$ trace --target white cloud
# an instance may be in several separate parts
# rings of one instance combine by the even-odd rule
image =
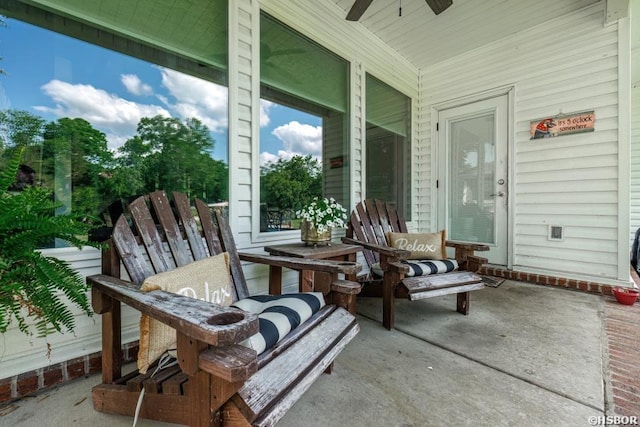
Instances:
[[[301,155],[300,153],[296,153],[290,152],[283,150],[278,150],[277,154],[266,152],[262,152],[260,155],[260,166],[264,166],[268,163],[274,163],[281,159],[290,160],[293,156],[297,155]]]
[[[322,126],[315,126],[307,124],[303,124],[297,121],[292,121],[273,129],[272,134],[282,141],[285,151],[291,153],[295,153],[304,155],[321,156],[322,152]]]
[[[292,121],[274,129],[272,132],[282,143],[283,149],[278,150],[276,154],[269,152],[262,152],[260,155],[260,165],[262,166],[270,162],[275,162],[281,159],[288,160],[295,156],[303,156],[310,155],[316,160],[321,161],[322,151],[322,126],[315,126],[307,124],[303,124],[297,121]]]
[[[118,135],[111,133],[110,134],[106,134],[106,137],[108,142],[108,146],[109,148],[114,150],[124,145],[126,142],[131,136],[132,135]],[[114,154],[119,155],[117,152]]]
[[[167,117],[173,116],[183,120],[189,118],[196,118],[203,122],[212,132],[223,132],[227,126],[227,88],[178,72],[160,67],[154,67],[161,72],[162,85],[166,88],[168,95],[156,94],[156,99],[163,105],[145,104],[130,101],[87,84],[73,84],[53,79],[40,88],[55,102],[55,107],[35,106],[36,110],[52,114],[58,117],[81,117],[106,134],[110,149],[115,149],[122,145],[126,140],[135,134],[137,126],[141,118],[159,115]],[[152,95],[154,91],[152,87],[133,74],[122,74],[120,80],[129,93],[136,95]]]
[[[58,117],[81,117],[106,134],[110,149],[116,149],[134,134],[141,118],[159,115],[167,117],[172,116],[180,119],[195,118],[201,121],[213,132],[223,132],[227,127],[228,92],[226,87],[222,86],[165,68],[153,66],[160,72],[162,85],[167,92],[162,94],[133,74],[121,74],[121,82],[128,92],[135,95],[155,95],[157,105],[134,102],[88,84],[73,84],[53,79],[41,87],[44,93],[50,97],[55,106],[36,106],[36,110],[52,114]],[[302,124],[296,120],[275,128],[272,133],[282,142],[282,148],[276,154],[263,152],[260,156],[261,164],[282,158],[289,159],[293,156],[310,154],[316,158],[321,157],[322,141],[322,127]],[[277,105],[269,101],[260,100],[260,127],[266,126],[271,122],[270,117],[271,110]]]
[[[262,166],[268,164],[266,163],[271,163],[276,162],[279,160],[279,156],[275,154],[267,152],[262,152],[260,155],[260,165]]]
[[[227,126],[228,91],[226,87],[219,85],[165,68],[160,68],[162,84],[169,92],[170,98],[159,97],[166,105],[179,119],[196,118],[201,121],[213,132],[222,132]]]
[[[129,93],[139,96],[145,96],[153,94],[153,90],[151,86],[142,82],[138,76],[133,74],[121,74],[121,81]]]
[[[36,110],[52,114],[58,117],[83,118],[107,135],[110,148],[114,149],[121,145],[121,141],[125,140],[135,134],[138,123],[141,118],[159,115],[167,117],[171,115],[167,109],[157,105],[142,104],[130,101],[90,85],[68,83],[58,80],[51,80],[40,88],[55,102],[55,107],[35,106]]]
[[[266,100],[261,99],[260,102],[260,127],[264,127],[269,125],[270,121],[270,119],[269,112],[272,106],[275,104],[271,102]]]

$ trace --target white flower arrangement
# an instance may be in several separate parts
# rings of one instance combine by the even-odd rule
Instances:
[[[307,206],[295,213],[297,217],[307,221],[320,233],[326,232],[328,228],[346,228],[347,210],[340,205],[333,197],[321,199],[317,197]]]

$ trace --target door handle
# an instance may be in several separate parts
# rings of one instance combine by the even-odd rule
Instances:
[[[505,197],[504,196],[504,192],[500,191],[498,193],[494,194],[490,194],[489,196]]]

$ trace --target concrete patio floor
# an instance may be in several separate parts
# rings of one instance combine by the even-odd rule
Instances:
[[[551,426],[594,426],[593,418],[614,414],[610,380],[604,310],[608,300],[600,296],[510,281],[472,293],[470,316],[463,316],[455,312],[455,296],[448,296],[413,302],[396,301],[396,331],[387,331],[380,325],[381,301],[377,299],[360,299],[358,305],[361,332],[338,357],[332,375],[323,375],[277,425],[287,427],[314,426]],[[92,410],[91,387],[101,380],[95,375],[13,403],[0,408],[0,426],[126,426],[132,424],[132,418],[99,413]],[[137,426],[162,425],[141,419]],[[639,325],[635,325],[631,335],[637,337]]]

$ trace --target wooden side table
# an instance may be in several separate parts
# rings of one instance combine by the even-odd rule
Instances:
[[[358,245],[349,245],[341,243],[333,243],[329,245],[308,246],[302,242],[298,243],[268,246],[264,247],[264,250],[271,255],[278,256],[284,256],[311,259],[333,260],[355,262],[357,253],[361,251],[362,247]],[[323,282],[330,279],[326,273],[315,272],[304,270],[300,272],[299,281],[299,292],[309,292],[314,290],[314,281],[319,282]],[[270,283],[275,283],[280,284],[282,277],[282,268],[277,266],[270,266]],[[346,276],[347,280],[357,281],[355,275]]]

